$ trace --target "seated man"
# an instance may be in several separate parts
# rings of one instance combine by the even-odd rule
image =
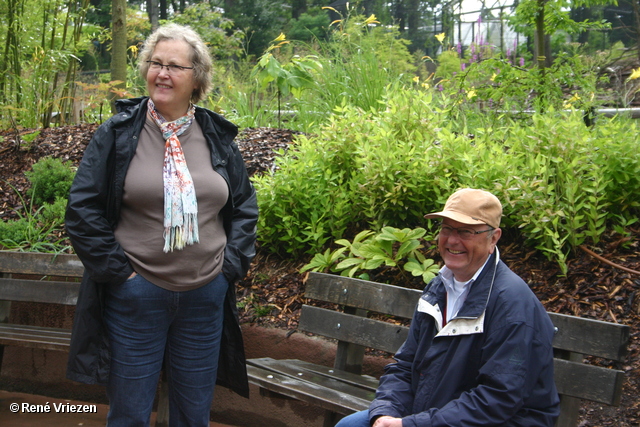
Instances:
[[[487,191],[462,188],[449,197],[443,211],[425,215],[426,218],[442,218],[437,247],[445,265],[437,276],[425,288],[413,317],[408,337],[395,356],[396,362],[387,366],[369,410],[356,413],[341,420],[335,427],[521,426],[553,426],[559,414],[559,399],[554,381],[552,343],[554,328],[544,308],[525,282],[500,261],[497,243],[501,236],[500,225],[502,210],[499,200]]]

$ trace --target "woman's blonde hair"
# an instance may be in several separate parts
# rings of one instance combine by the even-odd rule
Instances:
[[[193,76],[196,84],[196,88],[191,95],[191,101],[194,105],[203,99],[211,89],[212,67],[212,60],[208,48],[201,38],[194,30],[187,26],[170,23],[160,27],[147,38],[141,51],[138,58],[138,67],[142,75],[145,80],[149,69],[149,65],[146,61],[150,60],[156,47],[159,42],[167,40],[184,40],[191,48],[190,58],[193,68]]]

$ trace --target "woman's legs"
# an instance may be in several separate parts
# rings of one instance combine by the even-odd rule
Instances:
[[[209,426],[209,417],[217,374],[220,346],[223,324],[224,300],[229,285],[223,274],[219,274],[214,280],[205,286],[194,290],[180,293],[180,298],[175,317],[170,328],[166,354],[169,386],[170,420],[169,424],[173,427]]]
[[[342,419],[337,423],[335,427],[369,427],[369,411],[367,410],[354,413]]]
[[[167,358],[167,373],[169,377],[170,421],[171,426],[208,426],[210,408],[215,384],[222,326],[224,300],[228,284],[225,277],[221,274],[209,284],[194,290],[183,292],[171,292],[155,286],[139,275],[112,289],[108,289],[104,316],[109,336],[111,359],[111,367],[107,389],[110,405],[107,423],[109,427],[148,426],[163,359]]]
[[[162,364],[169,321],[167,310],[167,298],[166,291],[152,284],[138,274],[120,285],[107,288],[104,318],[107,328],[111,357],[109,379],[107,386],[107,393],[110,405],[106,423],[109,427],[140,426],[148,426],[154,398]]]

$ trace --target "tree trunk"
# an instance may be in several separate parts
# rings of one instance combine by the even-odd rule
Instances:
[[[545,9],[545,5],[547,0],[537,0],[538,8],[535,21],[536,28],[535,37],[535,53],[534,60],[537,64],[539,68],[543,69],[546,68],[546,58],[545,54],[546,50],[545,45],[545,34],[544,27]]]
[[[415,44],[417,40],[418,30],[420,23],[420,15],[419,10],[420,2],[417,0],[409,0],[407,3],[407,7],[406,11],[408,32],[408,37],[411,42]]]
[[[395,3],[393,11],[394,11],[394,17],[398,25],[400,33],[404,33],[406,29],[406,12],[404,4],[404,0],[397,0]]]
[[[292,0],[291,3],[292,18],[295,19],[299,19],[299,18],[303,12],[304,14],[307,10],[307,1],[305,0]]]
[[[151,30],[154,31],[158,28],[159,24],[159,15],[158,0],[147,0],[147,8],[149,19],[151,26]]]
[[[637,50],[636,55],[640,61],[640,0],[631,0],[632,10],[633,8],[634,20],[635,28],[634,28],[637,41]]]
[[[127,59],[127,42],[126,19],[126,0],[112,0],[112,48],[111,71],[111,81],[121,81],[114,88],[126,89]],[[111,92],[110,99],[112,113],[116,114],[115,101],[118,97],[117,93]]]
[[[168,3],[167,5],[167,0],[160,0],[159,5],[160,19],[163,20],[167,20],[168,15],[167,13],[167,9]]]

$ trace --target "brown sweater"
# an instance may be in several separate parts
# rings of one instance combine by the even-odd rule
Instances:
[[[220,212],[228,198],[228,188],[226,182],[212,167],[210,151],[200,127],[196,121],[179,138],[189,170],[193,179],[198,205],[199,243],[168,253],[163,252],[164,241],[163,233],[164,192],[162,175],[165,143],[158,125],[148,116],[140,136],[136,152],[129,166],[125,181],[121,215],[115,233],[116,239],[122,246],[136,272],[158,286],[171,291],[184,291],[194,289],[211,281],[222,269],[226,237]]]

